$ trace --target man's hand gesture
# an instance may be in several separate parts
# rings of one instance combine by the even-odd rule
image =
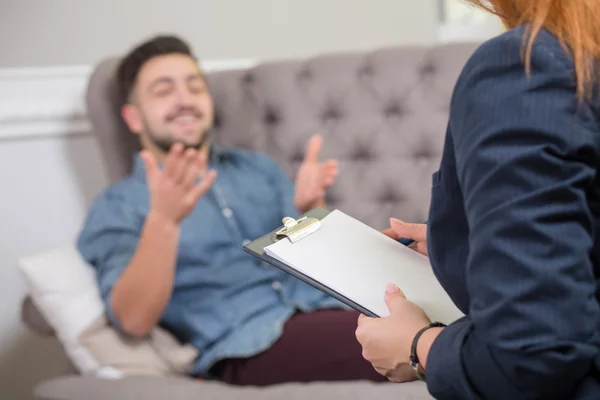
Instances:
[[[335,160],[329,160],[325,162],[320,162],[319,158],[322,146],[322,137],[318,135],[313,135],[309,141],[304,161],[302,163],[299,168],[296,179],[295,194],[295,205],[298,210],[303,213],[315,207],[325,207],[325,196],[327,188],[332,185],[338,173],[338,162]]]
[[[198,201],[210,188],[216,178],[216,171],[207,171],[207,157],[194,149],[183,150],[183,145],[176,143],[172,147],[165,160],[164,167],[161,171],[154,155],[148,151],[142,151],[141,156],[144,162],[151,199],[151,212],[175,224],[179,224],[193,209]]]

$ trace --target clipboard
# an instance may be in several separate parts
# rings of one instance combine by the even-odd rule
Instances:
[[[342,303],[363,314],[370,317],[378,318],[379,316],[320,282],[302,273],[265,253],[265,248],[274,243],[280,240],[291,240],[293,243],[302,239],[319,228],[320,221],[328,215],[330,211],[320,208],[315,208],[304,214],[296,220],[289,218],[285,218],[284,225],[261,237],[243,246],[244,251],[293,276],[336,299]]]

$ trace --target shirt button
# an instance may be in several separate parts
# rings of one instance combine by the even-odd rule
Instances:
[[[272,284],[272,288],[277,291],[281,290],[281,283],[278,281],[274,281]]]
[[[222,211],[223,216],[227,218],[229,218],[231,217],[233,213],[231,209],[229,208],[224,208]]]

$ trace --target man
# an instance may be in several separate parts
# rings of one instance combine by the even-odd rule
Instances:
[[[141,338],[159,323],[183,341],[193,344],[201,351],[192,374],[236,384],[264,385],[292,381],[369,379],[384,380],[361,356],[361,349],[354,336],[358,313],[346,309],[336,300],[292,277],[244,253],[241,248],[247,240],[257,238],[280,225],[284,216],[295,216],[317,206],[325,206],[325,193],[337,174],[336,161],[319,162],[321,139],[317,135],[311,139],[294,185],[271,158],[259,153],[220,147],[213,143],[209,134],[213,121],[213,103],[202,74],[188,46],[176,37],[157,37],[135,48],[122,62],[118,71],[118,79],[124,101],[122,116],[131,131],[139,136],[143,149],[136,157],[132,174],[109,188],[96,199],[77,243],[84,258],[95,267],[110,321],[127,334]]]

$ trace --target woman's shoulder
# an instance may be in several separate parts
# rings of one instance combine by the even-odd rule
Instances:
[[[511,46],[520,46],[528,41],[529,37],[529,34],[533,28],[530,24],[524,24],[526,25],[521,25],[508,30],[488,40],[482,44],[481,48],[491,48]],[[556,47],[561,47],[558,38],[548,30],[545,28],[541,28],[539,32],[537,33],[535,41],[535,46]]]
[[[522,25],[509,30],[481,44],[474,52],[465,66],[465,71],[495,64],[500,67],[504,66],[509,67],[516,64],[524,65],[525,58],[524,57],[529,40],[530,25]],[[556,36],[543,27],[536,36],[533,43],[531,54],[531,59],[532,65],[540,61],[545,62],[549,61],[559,66],[564,70],[572,70],[573,66],[572,60]]]
[[[530,71],[526,69],[525,56],[529,38],[527,25],[508,31],[480,45],[467,63],[455,87],[452,100],[450,122],[455,143],[473,141],[473,135],[466,140],[467,134],[483,136],[484,127],[473,131],[472,127],[484,121],[496,128],[485,130],[492,135],[499,131],[534,131],[539,133],[544,130],[544,140],[575,147],[586,146],[600,147],[600,140],[598,124],[600,114],[594,102],[579,105],[577,101],[577,91],[574,65],[566,51],[555,36],[546,30],[541,30],[535,39],[530,56]],[[577,129],[582,135],[572,135]]]

